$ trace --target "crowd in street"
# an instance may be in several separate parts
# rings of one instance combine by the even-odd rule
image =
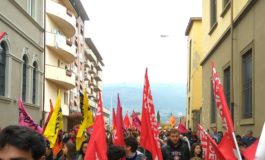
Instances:
[[[63,132],[61,131],[57,140],[55,147],[50,148],[49,141],[39,134],[25,127],[19,126],[9,126],[0,131],[0,159],[5,160],[17,158],[32,159],[36,160],[40,159],[53,160],[83,160],[84,158],[89,141],[90,136],[89,132],[86,132],[86,137],[81,146],[80,150],[76,150],[75,140],[77,132],[77,129],[73,129],[67,132]],[[190,130],[186,133],[180,133],[175,127],[167,130],[160,130],[159,139],[162,155],[164,160],[203,160],[203,151],[202,146],[196,132]],[[106,140],[108,148],[107,153],[106,153],[109,160],[118,160],[124,158],[127,160],[152,160],[152,156],[149,151],[140,146],[140,132],[136,129],[128,129],[124,131],[124,137],[125,146],[120,146],[114,145],[112,142],[113,137],[111,131],[106,130]],[[244,137],[237,134],[236,138],[241,151],[242,151],[253,143],[257,139],[253,136],[253,132],[249,130]],[[218,132],[214,126],[209,133],[217,144],[221,142],[222,136],[222,131]]]

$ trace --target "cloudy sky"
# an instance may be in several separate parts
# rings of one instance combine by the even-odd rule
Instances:
[[[187,37],[185,37],[185,31],[190,17],[201,17],[201,0],[186,0],[182,1],[178,0],[82,0],[90,20],[86,24],[86,36],[91,37],[93,41],[103,58],[105,65],[103,73],[104,84],[121,83],[132,83],[143,84],[145,68],[148,67],[149,77],[151,83],[169,83],[182,84],[186,83],[187,51]]]

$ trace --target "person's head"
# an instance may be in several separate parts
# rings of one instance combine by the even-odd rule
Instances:
[[[49,156],[52,155],[52,148],[51,150],[49,141],[46,141],[46,147],[45,156]]]
[[[63,151],[63,155],[68,159],[73,159],[74,155],[75,157],[76,148],[74,143],[70,141],[66,142],[63,146],[62,151]]]
[[[248,130],[246,134],[246,137],[253,137],[253,131],[252,130]]]
[[[217,133],[217,127],[213,126],[215,127],[212,127],[212,129],[213,133]]]
[[[180,138],[180,132],[176,129],[174,128],[170,130],[169,133],[169,139],[173,144],[177,144],[179,142]]]
[[[81,154],[84,156],[86,152],[88,144],[88,141],[86,140],[81,144],[80,153]]]
[[[125,152],[124,148],[119,146],[112,145],[108,147],[107,156],[108,156],[108,160],[118,160],[124,157],[125,157]]]
[[[22,126],[11,125],[3,129],[0,133],[0,159],[4,160],[15,159],[24,159],[29,160],[27,159],[32,159],[36,160],[45,159],[45,142],[43,137],[37,133],[30,129]]]
[[[132,136],[128,136],[130,137],[125,138],[125,150],[126,154],[128,154],[135,153],[138,147],[138,143],[135,137]]]
[[[201,144],[197,143],[195,143],[192,145],[191,152],[191,157],[202,157],[202,148]]]

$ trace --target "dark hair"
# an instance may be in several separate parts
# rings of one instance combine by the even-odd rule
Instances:
[[[130,146],[131,148],[131,152],[136,152],[136,151],[138,147],[138,143],[135,137],[131,136],[128,136],[130,137],[125,138],[125,142],[126,146]]]
[[[75,158],[73,157],[77,156],[75,155],[76,153],[76,148],[74,143],[70,141],[69,141],[63,145],[67,145],[66,146],[68,150],[67,155],[65,155],[67,159],[71,160]]]
[[[108,158],[108,160],[119,160],[121,158],[125,157],[125,152],[124,148],[120,146],[110,145],[108,148],[107,154]]]
[[[85,153],[83,153],[83,149],[82,149],[84,145],[84,144],[88,144],[88,140],[84,140],[86,141],[83,141],[80,148],[79,153],[80,154],[84,157],[85,155]]]
[[[196,146],[200,146],[201,150],[201,152],[198,156],[202,158],[202,154],[203,152],[202,147],[200,143],[195,143],[192,145],[191,152],[191,157],[195,157],[195,150]]]
[[[43,137],[37,133],[30,129],[23,126],[11,125],[2,130],[0,133],[0,149],[3,149],[6,145],[10,145],[20,150],[26,151],[30,151],[34,160],[36,160],[44,156],[45,152],[45,141]]]

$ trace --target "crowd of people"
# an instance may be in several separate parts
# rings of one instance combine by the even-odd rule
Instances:
[[[51,160],[83,160],[84,158],[89,141],[89,134],[87,131],[86,135],[87,139],[83,142],[79,151],[76,151],[75,139],[76,135],[76,130],[74,129],[67,132],[61,132],[57,142],[59,146],[53,148],[50,148],[49,142],[42,136],[26,127],[13,125],[5,128],[0,132],[0,160],[18,159]],[[196,132],[189,131],[189,133],[181,134],[177,129],[173,128],[168,130],[160,130],[159,138],[160,142],[160,147],[162,152],[163,160],[203,160],[203,150]],[[109,160],[118,160],[123,158],[127,160],[152,160],[152,156],[151,153],[140,146],[140,132],[135,129],[129,129],[124,132],[124,138],[125,146],[117,146],[112,143],[112,135],[110,131],[106,131],[106,140],[108,147],[107,153],[106,153]],[[253,136],[253,132],[249,130],[246,135],[242,137],[239,135],[236,136],[237,141],[241,151],[252,144],[257,139]],[[219,144],[222,138],[222,132],[218,132],[214,126],[210,133],[211,137]]]

